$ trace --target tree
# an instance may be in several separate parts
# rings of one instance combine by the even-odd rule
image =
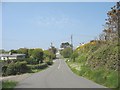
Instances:
[[[8,53],[8,51],[3,50],[5,49],[0,49],[0,53]]]
[[[60,48],[64,48],[64,49],[68,47],[72,47],[71,43],[70,45],[69,42],[64,42],[66,43],[61,43]]]
[[[25,54],[27,58],[28,56],[28,49],[26,48],[21,48],[16,51],[21,54]]]
[[[48,50],[44,50],[44,59],[51,59],[49,60],[54,59],[56,58],[54,57],[56,57],[54,53]]]
[[[109,10],[107,14],[108,18],[107,20],[106,18],[106,22],[104,26],[105,26],[103,31],[105,40],[108,41],[112,41],[117,40],[117,39],[119,35],[118,36],[120,29],[119,31],[120,27],[120,2],[116,2],[118,3],[116,5],[112,7],[110,11]],[[100,38],[101,40],[101,35]]]
[[[50,51],[54,54],[56,54],[57,50],[54,46],[50,46],[52,47],[48,50]]]
[[[71,56],[71,60],[72,58],[75,63],[75,57],[76,59],[79,55],[77,51],[74,51]]]
[[[38,64],[39,62],[42,63],[43,63],[43,56],[44,54],[42,49],[38,48],[36,50],[35,48],[32,54],[32,57],[37,60]]]
[[[28,49],[28,57],[31,58],[32,56],[32,52],[33,54],[34,49]]]
[[[68,47],[64,49],[61,51],[61,55],[62,54],[64,58],[68,58],[71,57],[72,53],[72,48]]]
[[[11,53],[18,53],[17,50],[11,49],[13,50],[10,50]]]

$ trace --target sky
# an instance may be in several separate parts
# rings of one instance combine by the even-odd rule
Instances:
[[[18,2],[6,2],[2,3],[2,48],[6,50],[16,49],[21,48],[39,48],[48,49],[50,46],[51,41],[55,47],[59,48],[61,43],[64,42],[70,42],[71,35],[73,35],[73,43],[74,47],[76,47],[80,45],[78,44],[85,42],[83,43],[89,42],[89,41],[94,39],[99,36],[103,29],[103,26],[107,17],[106,13],[108,12],[113,5],[115,5],[115,2],[55,2]]]

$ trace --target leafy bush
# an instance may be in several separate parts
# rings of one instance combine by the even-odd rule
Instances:
[[[41,63],[43,64],[38,65],[38,69],[43,69],[49,66],[45,63]]]
[[[48,50],[44,50],[44,59],[55,59],[56,57],[56,56],[52,51]]]
[[[37,64],[38,64],[37,60],[30,58],[25,58],[27,59],[23,59],[28,63],[26,64],[32,64],[30,65]]]
[[[2,90],[5,89],[13,89],[17,84],[17,82],[13,81],[3,81],[2,84]]]
[[[33,49],[32,56],[33,58],[37,60],[38,64],[40,61],[42,64],[43,60],[43,56],[44,54],[42,49],[38,48],[34,50]]]
[[[22,62],[11,63],[6,67],[5,65],[3,68],[3,75],[13,75],[25,73],[30,71],[30,70],[27,66],[27,62],[24,61]],[[6,68],[7,68],[7,69],[6,70]]]
[[[74,62],[75,60],[79,55],[77,51],[74,51],[71,56],[71,60],[72,58]]]
[[[6,74],[7,66],[5,64],[2,68],[2,75],[5,76]]]
[[[72,54],[72,49],[69,47],[66,48],[61,51],[62,56],[65,58],[70,58]]]
[[[45,62],[49,65],[52,65],[53,63],[53,61],[51,60]]]

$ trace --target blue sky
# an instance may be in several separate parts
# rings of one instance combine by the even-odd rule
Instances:
[[[2,4],[0,2],[0,49],[2,46],[2,12],[1,14],[2,10]]]
[[[99,35],[102,31],[103,29],[102,25],[104,24],[107,17],[106,12],[116,3],[114,2],[97,2],[81,3],[83,2],[75,3],[64,3],[66,2],[60,3],[52,3],[54,2],[46,3],[41,2],[37,3],[33,2],[15,3],[10,3],[6,2],[8,3],[2,3],[2,31],[3,29],[2,36],[2,46],[5,50],[16,49],[24,47],[29,48],[40,48],[47,49],[50,45],[51,42],[53,42],[53,45],[59,48],[61,42],[66,42],[66,41],[70,42],[70,37],[72,33],[73,37],[73,42],[75,47],[79,45],[79,43],[83,42],[87,42],[93,39]]]

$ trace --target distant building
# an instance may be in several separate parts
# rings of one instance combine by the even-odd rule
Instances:
[[[7,60],[20,59],[24,59],[25,58],[25,54],[14,54],[10,53],[8,54],[0,54],[0,60]]]

